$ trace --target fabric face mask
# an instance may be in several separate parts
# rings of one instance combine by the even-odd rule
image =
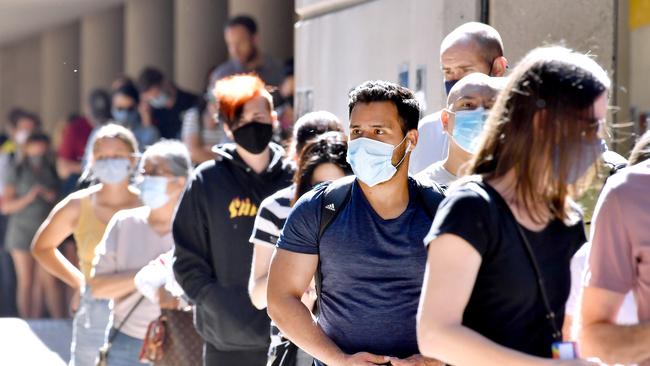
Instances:
[[[143,180],[139,185],[141,202],[152,209],[156,209],[161,207],[168,203],[169,197],[167,194],[167,188],[168,178],[160,176],[145,176]]]
[[[452,136],[454,140],[462,149],[474,155],[478,146],[479,137],[482,131],[485,121],[487,118],[487,111],[482,107],[472,110],[451,112],[455,114],[454,127],[452,132]]]
[[[149,102],[150,106],[154,108],[160,109],[165,108],[169,100],[169,96],[165,93],[164,92],[160,92],[156,97],[150,99]]]
[[[131,168],[130,160],[126,158],[112,158],[110,159],[104,159],[93,162],[92,170],[93,174],[101,183],[110,184],[116,184],[125,181],[129,176]]]
[[[568,162],[566,184],[574,184],[580,179],[601,155],[608,150],[608,149],[605,139],[598,139],[592,142],[583,142],[580,150],[580,154],[573,154]],[[559,175],[560,166],[559,149],[556,147],[554,155],[554,170],[556,175]]]
[[[389,180],[394,176],[398,168],[404,160],[410,148],[411,144],[409,140],[404,156],[396,166],[392,166],[392,159],[393,153],[406,139],[406,135],[403,140],[396,146],[367,138],[359,138],[349,141],[346,160],[351,166],[356,177],[366,184],[371,187]]]
[[[263,152],[270,142],[273,134],[273,128],[272,124],[252,121],[236,129],[233,133],[235,143],[243,148],[247,151],[253,154],[259,154]]]

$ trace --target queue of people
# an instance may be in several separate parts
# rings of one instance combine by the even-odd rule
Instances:
[[[15,267],[17,311],[21,317],[65,317],[63,282],[75,292],[70,301],[74,315],[71,365],[239,365],[243,366],[470,365],[650,365],[650,246],[647,241],[650,218],[650,131],[638,141],[628,163],[619,155],[615,169],[601,169],[612,155],[604,138],[610,78],[594,59],[557,45],[533,49],[509,71],[500,34],[489,25],[471,22],[454,29],[441,43],[440,56],[447,99],[443,109],[425,118],[413,91],[389,81],[365,81],[348,93],[348,126],[327,111],[309,112],[292,123],[292,69],[283,71],[279,63],[258,51],[258,29],[253,19],[241,15],[230,20],[223,31],[231,60],[207,72],[205,96],[184,92],[155,68],[145,68],[136,82],[121,75],[108,92],[96,91],[89,97],[90,116],[71,118],[62,140],[75,144],[59,150],[59,160],[50,159],[51,144],[35,115],[20,110],[10,115],[11,138],[2,145],[0,168],[10,173],[2,176],[1,220],[8,218],[4,242]],[[588,235],[579,196],[586,188],[600,192]],[[280,94],[269,91],[269,85],[281,86]]]

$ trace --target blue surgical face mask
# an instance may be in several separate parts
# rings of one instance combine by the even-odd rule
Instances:
[[[156,97],[150,99],[149,102],[150,106],[154,108],[161,109],[166,107],[169,100],[169,96],[164,92],[160,92]]]
[[[349,141],[346,161],[350,164],[356,177],[364,183],[371,187],[389,180],[394,176],[398,168],[404,160],[410,148],[411,144],[409,140],[404,156],[396,166],[392,166],[392,158],[394,150],[398,148],[407,139],[405,138],[396,146],[368,138],[359,138]]]
[[[113,158],[109,159],[104,159],[95,161],[92,167],[92,173],[101,183],[110,184],[116,184],[125,181],[129,177],[131,170],[131,163],[129,159],[125,158]]]
[[[607,145],[604,139],[598,139],[592,142],[583,142],[578,154],[572,155],[568,163],[566,176],[566,184],[574,184],[581,178],[602,154],[608,150]],[[554,166],[555,174],[559,176],[560,164],[559,148],[556,146],[554,154]]]
[[[452,136],[455,142],[464,150],[471,154],[475,153],[478,146],[479,138],[483,128],[488,113],[482,106],[474,110],[465,110],[454,112],[454,127],[452,132]]]
[[[160,208],[169,202],[169,197],[167,194],[167,188],[168,178],[160,176],[145,176],[143,180],[139,185],[141,202],[152,209]]]
[[[127,126],[135,125],[139,123],[139,115],[137,110],[133,109],[124,109],[112,108],[111,111],[114,120],[120,124],[120,125]]]

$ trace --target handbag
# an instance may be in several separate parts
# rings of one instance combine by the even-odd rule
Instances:
[[[195,366],[201,366],[203,361],[202,356],[203,341],[193,325],[193,315],[191,311],[173,310],[169,310],[163,309],[159,317],[149,324],[143,345],[140,352],[140,362],[150,362],[157,366],[178,366],[182,365]]]
[[[129,311],[124,319],[116,329],[110,335],[107,343],[104,344],[99,350],[99,354],[96,362],[96,366],[108,366],[108,356],[112,343],[123,326],[128,320],[132,314],[141,303],[144,299],[144,296],[140,296],[140,297],[136,303]]]

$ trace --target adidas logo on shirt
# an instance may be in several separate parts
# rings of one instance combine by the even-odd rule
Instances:
[[[335,211],[335,207],[333,203],[326,205],[325,208],[331,211]]]

